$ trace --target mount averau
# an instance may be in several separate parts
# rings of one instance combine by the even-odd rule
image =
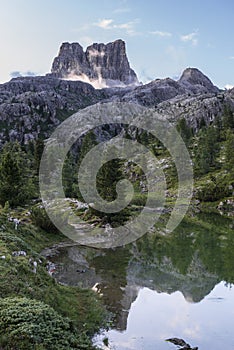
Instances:
[[[88,47],[84,53],[82,46],[78,43],[63,43],[60,48],[58,57],[55,58],[52,65],[51,75],[58,78],[74,80],[78,80],[90,83],[92,85],[96,88],[132,85],[138,85],[139,83],[135,72],[130,67],[126,54],[125,42],[121,40],[117,40],[107,44],[99,43],[101,44],[95,43]]]

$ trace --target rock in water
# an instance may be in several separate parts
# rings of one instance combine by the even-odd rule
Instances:
[[[95,43],[88,47],[84,53],[82,46],[78,43],[63,43],[60,48],[58,56],[54,60],[52,65],[51,74],[53,76],[59,78],[84,81],[90,83],[96,88],[135,85],[139,84],[136,73],[131,68],[126,53],[125,42],[122,40],[117,40],[107,44],[99,43]]]
[[[198,350],[198,347],[191,348],[191,346],[182,339],[180,338],[170,338],[165,340],[172,343],[175,345],[180,347],[180,349],[178,350]]]

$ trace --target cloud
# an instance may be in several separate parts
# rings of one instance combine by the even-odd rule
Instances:
[[[148,83],[154,80],[156,78],[153,78],[150,74],[149,75],[145,69],[142,69],[139,75],[140,81],[141,79],[144,83]]]
[[[14,71],[10,73],[10,77],[13,78],[28,76],[36,76],[37,74],[37,73],[30,71],[23,72],[19,71]]]
[[[153,31],[149,32],[150,34],[160,37],[171,37],[172,35],[172,33],[163,31]]]
[[[234,60],[234,56],[230,56],[229,58],[230,60]]]
[[[229,90],[230,89],[234,88],[234,85],[228,84],[226,84],[225,87],[225,89]]]
[[[198,32],[196,31],[197,32],[188,33],[190,34],[182,35],[180,36],[180,40],[184,42],[188,42],[192,43],[193,46],[196,46],[198,44],[198,40],[197,35],[198,37]]]
[[[97,23],[95,25],[103,29],[112,29],[113,26],[111,24],[113,23],[113,19],[103,19],[101,20]]]
[[[135,31],[135,25],[140,21],[137,19],[125,23],[115,24],[113,19],[101,19],[103,20],[99,20],[96,24],[95,22],[94,25],[100,28],[105,30],[109,30],[118,29],[125,30],[126,34],[131,35],[136,35],[141,33]]]

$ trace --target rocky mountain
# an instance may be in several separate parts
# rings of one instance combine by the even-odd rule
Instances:
[[[221,91],[201,72],[195,68],[187,68],[182,74],[181,78],[177,81],[170,78],[158,79],[144,85],[138,85],[138,80],[136,75],[130,67],[126,54],[125,44],[121,39],[112,43],[104,44],[93,44],[84,52],[82,47],[77,43],[63,43],[58,56],[54,60],[51,73],[45,76],[23,77],[15,78],[4,84],[0,84],[0,146],[6,142],[18,140],[22,143],[26,143],[38,137],[48,137],[58,124],[76,111],[99,102],[117,101],[132,102],[153,108],[165,118],[173,122],[180,118],[184,117],[194,129],[198,129],[201,118],[208,124],[218,115],[222,113],[226,104],[234,110],[234,89]],[[108,88],[100,88],[103,82],[113,86]],[[93,87],[90,83],[100,83],[98,90]],[[81,76],[87,81],[71,80],[72,76],[79,80]]]
[[[210,79],[197,69],[195,68],[189,68],[185,69],[182,75],[179,80],[179,84],[190,90],[195,93],[207,92],[212,93],[216,93],[220,90],[215,86],[214,86]]]
[[[186,95],[209,94],[217,94],[219,91],[219,89],[213,85],[209,78],[205,76],[202,72],[195,68],[187,68],[182,74],[181,78],[177,81],[170,78],[162,79],[157,79],[147,84],[137,87],[133,90],[125,94],[124,100],[128,101],[129,100],[134,101],[143,105],[150,106],[155,106],[159,103],[173,98],[180,95]]]
[[[106,98],[105,93],[100,90],[96,90],[89,84],[77,81],[70,81],[49,77],[22,77],[12,79],[10,82],[0,85],[0,146],[7,141],[18,141],[22,143],[27,143],[31,140],[40,137],[48,137],[54,128],[70,115],[76,111],[89,105],[94,104]]]
[[[138,85],[139,83],[135,72],[130,67],[126,53],[125,42],[121,40],[117,40],[107,44],[99,43],[101,44],[95,43],[88,47],[84,53],[82,46],[78,43],[63,43],[60,48],[58,56],[54,60],[52,65],[51,74],[54,77],[65,79],[76,80],[87,82],[97,88],[108,87],[132,85]]]

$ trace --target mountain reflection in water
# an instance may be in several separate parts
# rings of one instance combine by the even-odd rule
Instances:
[[[117,350],[132,349],[174,349],[173,344],[169,344],[163,340],[173,336],[185,337],[194,346],[200,344],[199,349],[207,350],[207,346],[212,346],[212,350],[221,348],[215,345],[222,334],[215,334],[219,329],[228,336],[226,349],[234,348],[234,337],[231,330],[234,319],[234,297],[231,286],[234,281],[234,240],[233,219],[227,219],[215,214],[200,214],[191,221],[185,219],[178,228],[170,235],[164,235],[157,232],[146,235],[133,244],[112,250],[99,250],[85,247],[75,246],[61,248],[58,254],[50,258],[56,265],[55,279],[65,284],[93,288],[101,294],[107,309],[113,313],[113,322],[112,329],[106,334]],[[226,312],[229,328],[224,320],[224,311]],[[207,343],[206,338],[214,341]],[[230,309],[225,310],[228,304]],[[120,339],[124,340],[122,346]]]

